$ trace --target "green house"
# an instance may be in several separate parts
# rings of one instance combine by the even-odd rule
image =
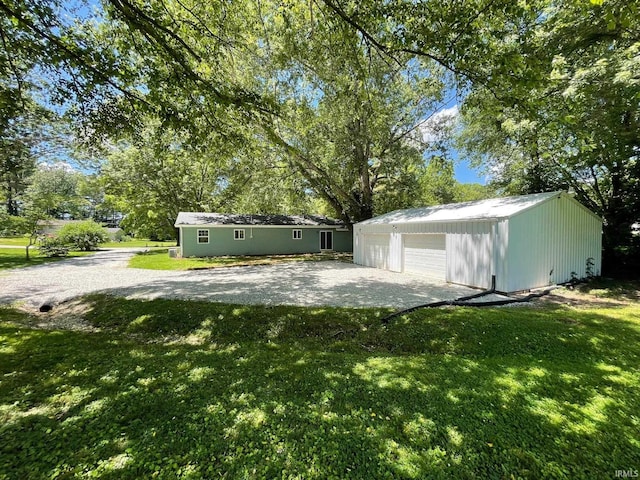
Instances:
[[[296,254],[326,252],[352,252],[352,233],[342,221],[320,216],[253,215],[187,212],[180,212],[174,226],[180,230],[180,254],[184,257],[199,257],[233,255],[259,255]]]

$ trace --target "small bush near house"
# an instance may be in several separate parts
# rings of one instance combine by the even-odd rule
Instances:
[[[87,251],[96,250],[99,245],[107,241],[108,237],[106,230],[94,221],[89,220],[81,222],[68,224],[61,228],[58,233],[58,237],[62,243],[69,244],[73,248],[82,251]]]
[[[44,256],[49,257],[62,257],[67,256],[69,252],[69,248],[59,237],[53,236],[47,236],[40,240],[40,244],[38,247],[39,252]]]

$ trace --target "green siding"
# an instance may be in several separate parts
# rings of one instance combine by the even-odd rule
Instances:
[[[320,231],[333,231],[333,250],[337,252],[352,252],[352,233],[348,231],[338,231],[334,228],[302,228],[302,238],[294,240],[293,233],[294,227],[240,227],[236,226],[222,227],[201,227],[181,227],[181,234],[182,256],[187,257],[194,256],[198,257],[228,255],[259,255],[313,253],[320,252]],[[197,244],[197,230],[209,230],[209,244]],[[234,240],[234,229],[245,229],[245,240]]]

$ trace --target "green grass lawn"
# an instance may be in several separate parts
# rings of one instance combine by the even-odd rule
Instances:
[[[172,247],[176,246],[176,240],[166,241],[154,241],[147,239],[133,239],[130,240],[119,242],[112,241],[101,244],[99,248],[120,248],[143,247],[153,248],[164,247]]]
[[[319,479],[480,478],[615,478],[615,470],[640,468],[640,308],[637,302],[615,302],[572,307],[563,304],[499,309],[450,308],[415,312],[383,327],[380,322],[385,310],[241,306],[173,300],[140,301],[93,295],[80,304],[37,317],[12,308],[0,309],[0,478],[275,478]],[[59,321],[74,317],[78,330],[37,328],[39,323]]]
[[[101,248],[119,248],[142,247],[168,247],[175,246],[176,244],[175,240],[169,241],[152,241],[148,239],[132,239],[132,240],[120,242],[107,242],[100,245]],[[29,237],[0,237],[0,246],[4,245],[17,246],[26,246],[29,241]]]
[[[285,255],[259,256],[227,256],[194,258],[170,258],[167,249],[159,249],[137,254],[129,260],[129,267],[158,270],[180,270],[203,269],[234,266],[265,265],[280,263],[302,261],[310,261],[351,259],[351,254],[346,254],[336,253]]]
[[[95,252],[69,252],[68,257],[45,257],[40,255],[35,247],[30,248],[30,260],[26,259],[25,249],[21,248],[0,248],[0,270],[20,267],[37,265],[57,261],[63,260],[67,258],[90,255]]]
[[[29,241],[29,237],[0,237],[0,245],[5,246],[24,246],[28,245]]]

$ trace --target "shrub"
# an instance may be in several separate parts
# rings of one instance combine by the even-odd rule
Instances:
[[[11,216],[7,215],[3,212],[0,212],[0,236],[5,237],[16,236],[24,233],[28,231],[28,222],[25,218],[16,216]]]
[[[66,256],[69,252],[69,248],[59,237],[51,236],[46,236],[40,240],[40,244],[38,247],[39,252],[43,255],[47,257],[61,257]]]
[[[59,230],[58,237],[63,243],[71,245],[75,249],[82,251],[89,251],[97,249],[98,245],[106,241],[108,237],[106,230],[94,221],[87,221],[72,223],[66,225]]]
[[[126,242],[131,241],[131,237],[126,234],[123,230],[119,229],[113,235],[113,241],[118,242]]]

